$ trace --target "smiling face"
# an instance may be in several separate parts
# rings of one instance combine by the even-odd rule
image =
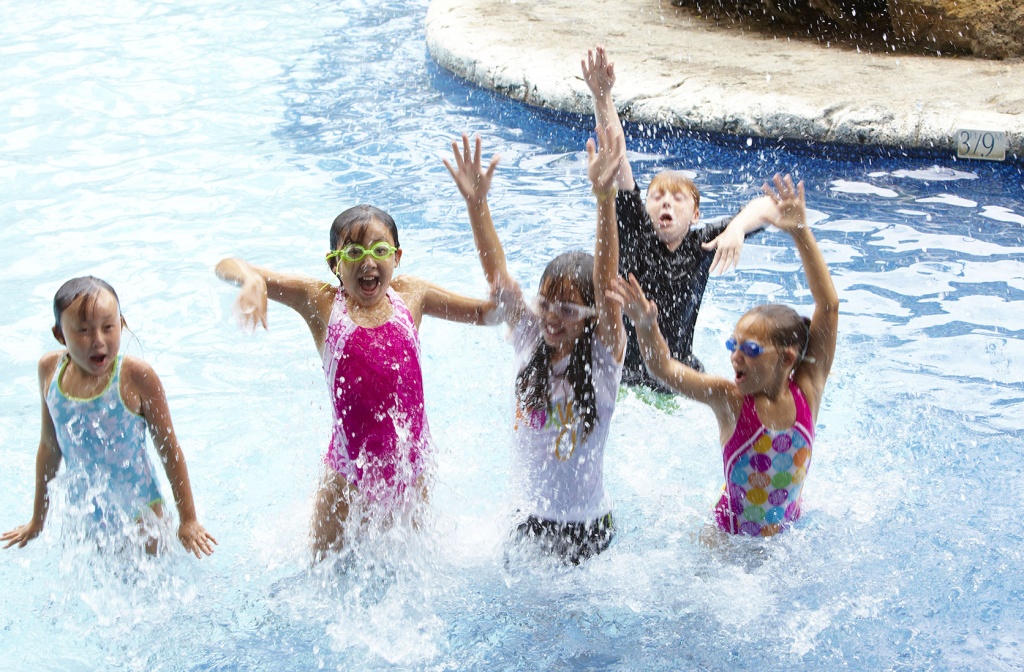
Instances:
[[[652,182],[647,192],[646,208],[659,240],[673,251],[678,248],[689,231],[690,227],[699,220],[699,193],[688,179],[669,174],[659,174]]]
[[[394,271],[400,260],[402,252],[399,248],[393,255],[385,259],[378,259],[369,253],[361,261],[351,262],[333,256],[330,261],[331,269],[339,278],[347,294],[360,304],[367,307],[375,306],[383,300],[390,285]],[[368,249],[381,242],[392,245],[396,244],[387,225],[379,220],[373,218],[364,225],[353,226],[349,236],[343,237],[336,250],[341,250],[354,243]]]
[[[586,306],[583,294],[568,278],[554,278],[543,281],[539,294],[544,300],[539,307],[538,317],[541,321],[543,340],[548,347],[553,348],[553,360],[559,360],[571,354],[576,342],[583,334],[586,324],[586,319],[566,319],[564,312],[557,309],[560,303],[569,303]]]
[[[117,300],[109,291],[101,290],[94,294],[84,294],[76,298],[60,315],[60,328],[54,328],[54,335],[67,349],[71,362],[85,375],[95,377],[107,376],[119,352],[121,336],[122,321]]]

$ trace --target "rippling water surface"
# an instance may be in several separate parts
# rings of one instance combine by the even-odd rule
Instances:
[[[418,533],[393,532],[367,541],[364,554],[345,565],[306,572],[305,529],[330,414],[314,349],[301,320],[275,305],[269,333],[243,334],[231,314],[233,291],[213,276],[214,262],[229,253],[282,270],[323,276],[328,227],[336,213],[357,202],[376,203],[396,216],[405,250],[402,269],[466,293],[485,293],[462,203],[439,159],[460,131],[479,133],[502,156],[491,203],[512,267],[530,292],[547,260],[564,249],[591,245],[594,215],[581,157],[590,119],[537,112],[467,87],[431,64],[421,35],[426,2],[122,2],[10,5],[0,30],[0,273],[6,313],[0,324],[0,461],[0,526],[8,530],[30,517],[39,411],[34,362],[50,347],[51,297],[63,279],[92,272],[117,287],[130,328],[127,352],[145,357],[162,376],[189,464],[201,518],[221,542],[215,557],[198,562],[177,554],[127,567],[63,536],[59,500],[44,535],[25,549],[0,553],[0,668],[16,670],[619,669],[1021,670],[1024,605],[1021,441],[1024,437],[1024,194],[1020,166],[956,161],[944,155],[910,157],[628,129],[634,164],[643,182],[663,166],[692,169],[704,194],[704,216],[734,212],[775,171],[792,171],[807,182],[816,232],[843,300],[839,352],[825,396],[802,525],[786,536],[710,552],[694,543],[719,486],[721,467],[712,413],[688,401],[660,410],[629,394],[619,403],[605,464],[620,532],[611,550],[576,570],[530,560],[504,565],[513,361],[500,332],[425,321],[422,331],[428,404],[438,452],[429,519]],[[810,310],[810,299],[789,239],[769,230],[747,244],[739,271],[711,281],[696,335],[696,352],[712,371],[729,371],[723,340],[746,307],[770,299]]]

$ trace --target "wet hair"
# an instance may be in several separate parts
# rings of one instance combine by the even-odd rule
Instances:
[[[699,208],[700,202],[700,193],[698,188],[692,180],[680,171],[663,171],[654,176],[648,187],[648,195],[654,188],[661,188],[668,192],[673,193],[684,191],[689,192],[694,202],[695,209]]]
[[[120,312],[120,303],[116,292],[110,284],[101,279],[91,276],[83,276],[66,281],[58,290],[54,296],[53,309],[56,329],[61,330],[60,320],[63,313],[81,297],[85,299],[78,305],[78,318],[84,320],[95,304],[98,296],[103,291],[107,291],[113,296]]]
[[[347,209],[337,216],[333,222],[330,233],[330,250],[336,250],[352,242],[358,242],[362,240],[365,233],[373,221],[378,221],[386,226],[393,239],[393,243],[396,248],[400,247],[397,226],[394,220],[389,214],[374,206],[362,204]]]
[[[809,340],[810,330],[810,319],[800,315],[791,307],[779,304],[763,304],[753,308],[745,314],[769,321],[772,327],[769,335],[769,339],[773,345],[784,348],[794,346],[798,352],[797,365],[805,358]]]
[[[592,373],[592,350],[596,318],[587,318],[582,333],[573,346],[565,376],[572,388],[577,417],[580,421],[581,437],[586,437],[597,423],[596,397]],[[555,294],[571,287],[578,292],[584,304],[591,307],[595,306],[595,294],[593,280],[594,256],[586,252],[576,251],[561,254],[549,263],[542,274],[540,288],[547,294]],[[516,396],[523,406],[531,410],[548,409],[550,402],[550,387],[549,380],[552,349],[541,339],[533,354],[516,379]]]

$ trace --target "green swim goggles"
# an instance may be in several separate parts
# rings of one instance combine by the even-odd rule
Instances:
[[[362,261],[366,256],[370,255],[375,259],[381,261],[389,258],[394,255],[398,248],[386,242],[382,241],[374,244],[367,248],[355,243],[351,243],[340,249],[327,253],[327,259],[336,258],[346,262],[354,263]]]

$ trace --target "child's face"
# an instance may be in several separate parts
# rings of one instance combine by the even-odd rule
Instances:
[[[737,347],[729,355],[735,374],[735,382],[742,395],[753,395],[774,391],[785,381],[789,373],[786,363],[786,349],[775,345],[770,340],[770,322],[755,315],[745,315],[738,323],[733,334]],[[744,351],[749,349],[748,342],[755,344],[763,351],[755,357]]]
[[[359,261],[353,263],[337,257],[334,269],[349,296],[364,306],[374,306],[385,297],[395,269],[399,263],[402,251],[397,249],[393,255],[385,259],[377,259],[370,253]],[[369,250],[375,245],[382,242],[395,245],[387,226],[375,219],[364,229],[361,240],[350,240],[343,243],[341,249],[355,243]]]
[[[684,188],[672,189],[658,184],[648,190],[646,207],[659,240],[671,250],[675,250],[686,236],[691,226],[699,220],[699,211],[690,192]]]
[[[586,324],[586,319],[566,319],[558,308],[559,303],[570,303],[584,306],[584,300],[578,289],[569,282],[557,282],[547,281],[540,289],[539,296],[543,299],[538,307],[538,315],[541,321],[543,341],[554,350],[555,360],[561,359],[570,354],[576,342],[583,334]]]
[[[110,292],[103,290],[91,297],[82,295],[63,311],[60,318],[61,330],[54,330],[54,334],[61,343],[66,346],[72,363],[84,373],[93,376],[107,375],[115,360],[120,348],[122,323],[117,301]],[[82,302],[91,302],[82,314],[81,310]]]

